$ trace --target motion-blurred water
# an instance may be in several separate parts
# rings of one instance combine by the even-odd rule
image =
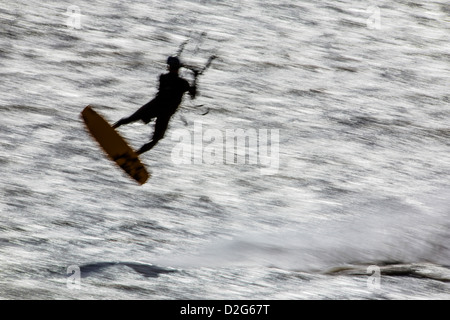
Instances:
[[[450,7],[448,1],[258,1],[141,1],[123,2],[95,1],[47,1],[43,3],[2,1],[0,12],[0,162],[1,166],[0,231],[0,298],[9,299],[450,299],[449,188],[450,164],[450,52]],[[111,122],[130,114],[154,96],[159,74],[165,71],[165,59],[189,38],[182,56],[184,62],[201,66],[212,53],[219,57],[199,81],[200,96],[194,101],[186,100],[171,122],[166,138],[141,158],[153,177],[140,188],[106,157],[85,130],[79,114],[89,103]],[[177,164],[173,162],[174,132],[181,130],[192,132],[196,122],[204,129],[279,130],[279,168],[270,175],[261,175],[261,164]],[[149,141],[153,127],[137,123],[119,129],[135,149]],[[193,79],[187,70],[182,76]]]

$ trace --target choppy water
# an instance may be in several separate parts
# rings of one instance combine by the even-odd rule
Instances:
[[[4,299],[440,299],[450,299],[449,188],[450,164],[450,78],[450,7],[447,1],[243,1],[153,1],[124,2],[92,1],[32,3],[28,1],[2,1],[0,12],[0,162],[1,166],[0,229],[0,297]],[[164,140],[141,158],[153,176],[142,188],[129,179],[105,157],[86,131],[78,114],[90,103],[112,123],[135,110],[155,95],[158,75],[165,70],[165,60],[185,39],[190,39],[183,53],[184,61],[201,66],[212,52],[220,56],[200,80],[200,97],[192,102],[186,99]],[[261,164],[175,164],[172,157],[174,132],[193,132],[196,123],[207,129],[279,130],[279,167],[270,175],[261,175]],[[136,149],[148,140],[152,127],[136,124],[119,129]],[[79,287],[68,285],[68,271],[80,270]]]

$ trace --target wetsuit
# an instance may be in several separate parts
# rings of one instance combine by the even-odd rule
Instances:
[[[159,89],[156,97],[146,104],[144,105],[129,117],[120,120],[112,127],[116,128],[122,125],[140,120],[147,124],[154,118],[156,118],[155,128],[152,139],[149,143],[143,145],[137,153],[141,154],[149,150],[155,146],[159,140],[163,138],[168,126],[170,119],[180,105],[183,96],[185,92],[189,92],[191,98],[195,98],[196,92],[196,82],[191,87],[187,80],[182,78],[175,72],[169,72],[169,73],[161,75],[159,81]]]

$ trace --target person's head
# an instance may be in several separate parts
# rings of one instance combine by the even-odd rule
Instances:
[[[181,66],[181,62],[179,58],[175,56],[170,56],[169,58],[168,56],[167,63],[169,71],[174,72],[178,72]]]

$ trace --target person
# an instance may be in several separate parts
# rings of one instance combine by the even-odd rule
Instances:
[[[184,93],[188,92],[192,99],[195,99],[197,92],[197,87],[196,83],[197,75],[194,71],[194,81],[191,86],[187,80],[179,76],[179,70],[182,65],[180,59],[175,56],[171,56],[167,59],[168,73],[160,75],[159,82],[159,89],[157,95],[151,101],[144,105],[131,115],[121,119],[114,124],[112,128],[117,128],[124,125],[141,120],[147,125],[152,119],[156,118],[155,127],[151,141],[143,145],[136,153],[139,155],[150,150],[163,138],[168,127],[169,122],[172,116],[177,110],[182,100]]]

